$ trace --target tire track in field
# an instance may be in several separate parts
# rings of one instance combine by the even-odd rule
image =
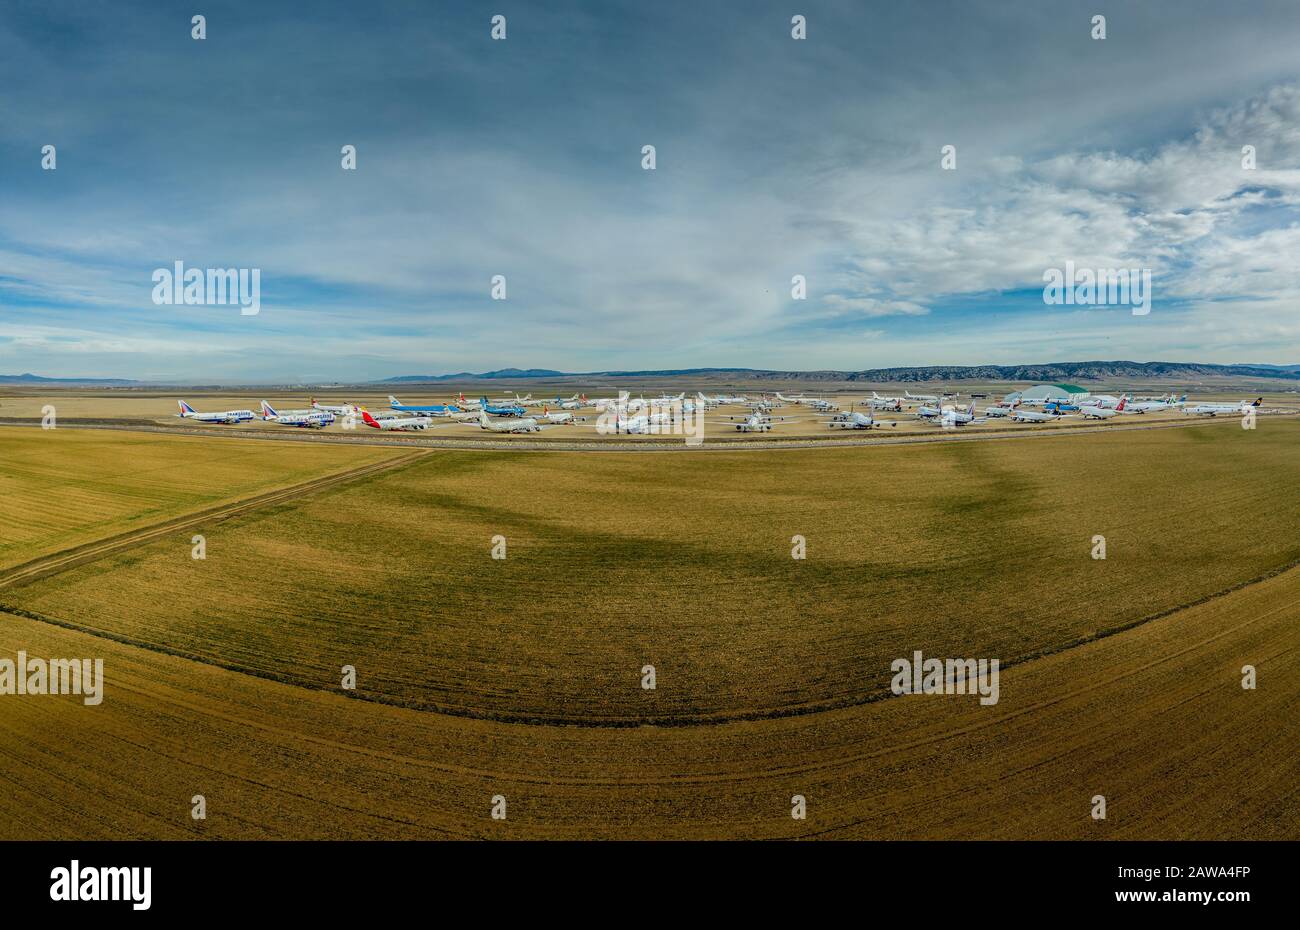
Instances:
[[[405,466],[431,453],[422,449],[383,461],[332,474],[251,497],[219,505],[103,539],[87,543],[23,563],[0,573],[0,589],[17,587],[123,550],[139,546],[166,535],[216,521],[222,521],[252,511],[288,501],[328,488]]]

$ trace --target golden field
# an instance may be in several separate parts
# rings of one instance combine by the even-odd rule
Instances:
[[[238,512],[207,530],[207,559],[189,559],[189,528],[6,588],[0,575],[0,654],[104,655],[108,687],[99,708],[68,698],[4,698],[0,708],[11,800],[0,802],[0,836],[1025,837],[1295,837],[1297,805],[1293,752],[1300,701],[1300,546],[1299,421],[1263,419],[1253,432],[1222,424],[1016,442],[684,454],[429,452],[398,467]],[[997,657],[1003,664],[1000,703],[986,708],[971,697],[890,697],[888,663],[919,648],[928,656]],[[333,451],[340,472],[366,448],[165,439],[209,446]],[[1087,817],[1091,796],[1106,794],[1113,813],[1101,824]],[[189,820],[189,797],[208,797],[209,821]],[[508,796],[508,821],[488,817],[492,795]],[[808,821],[789,817],[790,795],[808,797]],[[357,691],[339,690],[340,666],[357,667]],[[1258,690],[1239,688],[1243,664],[1259,668]],[[806,538],[807,559],[791,559],[791,536]],[[1107,559],[1090,557],[1095,534],[1107,538]],[[656,667],[656,690],[639,686],[645,664]],[[506,537],[507,558],[490,558],[496,535]],[[44,459],[54,485],[63,460]]]
[[[373,448],[346,450],[322,445],[289,449],[254,443],[214,443],[183,437],[161,437],[130,433],[5,428],[0,433],[0,569],[62,549],[156,523],[178,515],[338,471],[384,460],[391,453]]]

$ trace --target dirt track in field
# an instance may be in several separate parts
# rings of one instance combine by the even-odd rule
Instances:
[[[253,497],[188,514],[129,532],[78,546],[24,563],[0,573],[0,589],[13,588],[119,551],[141,545],[164,535],[201,525],[209,524],[262,508],[289,501],[310,493],[404,466],[428,453],[422,450],[377,463],[369,464],[262,494]]]

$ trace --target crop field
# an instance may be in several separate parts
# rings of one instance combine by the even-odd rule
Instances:
[[[170,517],[392,457],[383,449],[346,450],[323,446],[286,449],[263,444],[220,444],[187,438],[75,431],[7,428],[0,432],[0,569],[62,549],[158,523]]]
[[[397,466],[230,514],[206,530],[207,558],[190,559],[190,528],[0,588],[0,654],[103,655],[107,697],[97,708],[69,699],[6,701],[1,715],[0,836],[663,837],[1294,837],[1299,817],[1294,754],[1300,710],[1300,499],[1300,423],[1286,417],[1247,431],[1225,424],[1023,441],[691,454],[421,452]],[[986,708],[972,696],[892,697],[890,662],[913,654],[999,658],[1002,700]],[[187,444],[213,453],[265,445],[306,473],[376,462],[385,449],[95,435],[100,443]],[[35,534],[10,565],[103,532],[70,523],[65,544]],[[66,462],[35,456],[25,480],[33,487]],[[1093,794],[1107,795],[1114,813],[1100,824],[1087,815]],[[189,820],[192,794],[208,797],[209,821]],[[488,817],[494,794],[511,803],[507,822]],[[808,820],[789,817],[791,795],[808,797]],[[1239,687],[1244,664],[1258,668],[1258,690]],[[355,691],[339,688],[342,666],[356,668]],[[1095,536],[1105,536],[1106,559],[1094,559]]]

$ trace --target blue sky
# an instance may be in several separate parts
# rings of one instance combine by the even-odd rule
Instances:
[[[200,380],[346,380],[515,366],[586,370],[722,365],[800,369],[1029,362],[1101,358],[1300,363],[1300,3],[999,3],[545,3],[275,3],[138,4],[19,1],[0,8],[0,373]],[[1082,268],[1151,268],[1153,312],[1044,305],[1043,272],[1069,261]],[[248,317],[229,307],[154,305],[152,272],[181,260],[189,267],[260,268],[262,312]],[[791,14],[807,16],[808,39],[790,39]],[[507,16],[507,40],[488,38],[494,13]],[[341,170],[340,147],[357,146],[357,171]],[[57,146],[57,170],[41,170],[41,146]],[[193,12],[207,16],[207,39],[190,38]],[[507,276],[508,300],[489,299],[495,274]],[[641,146],[656,145],[657,170],[641,170]],[[807,300],[791,299],[792,275],[807,276]],[[956,146],[957,170],[941,170],[941,146]],[[1090,37],[1095,12],[1108,16],[1104,42]],[[1242,169],[1242,145],[1256,147],[1257,168]]]

